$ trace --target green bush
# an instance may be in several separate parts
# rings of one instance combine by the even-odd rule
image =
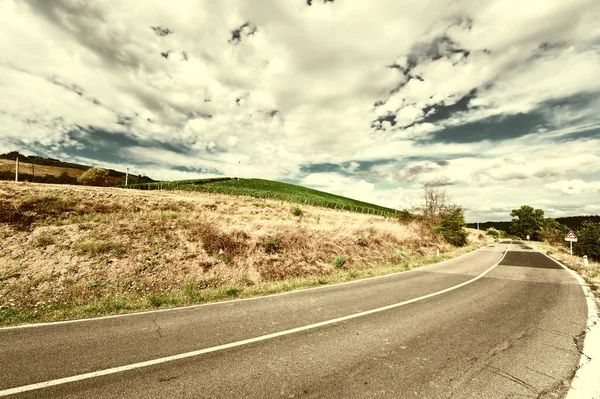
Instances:
[[[499,238],[501,235],[499,231],[493,227],[491,227],[487,229],[487,235],[492,237]]]
[[[444,239],[449,243],[455,246],[465,246],[467,243],[467,238],[468,234],[464,228],[465,224],[464,214],[462,208],[458,206],[448,207],[441,217],[440,225],[436,226],[436,230],[440,232]]]
[[[300,207],[295,206],[291,208],[291,213],[295,216],[299,216],[297,217],[303,216],[303,212]]]
[[[109,172],[106,170],[98,168],[90,168],[85,172],[77,179],[79,183],[84,185],[95,186],[109,186]]]
[[[335,255],[332,259],[332,262],[335,267],[341,267],[345,264],[345,260],[344,256],[340,255],[336,256]]]
[[[589,221],[584,221],[581,228],[576,232],[578,240],[578,242],[573,244],[573,249],[574,253],[581,256],[586,255],[591,259],[600,260],[600,223],[596,223]]]

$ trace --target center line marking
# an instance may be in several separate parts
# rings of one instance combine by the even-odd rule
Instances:
[[[236,347],[313,329],[384,311],[400,307],[439,295],[452,291],[479,280],[491,271],[501,263],[512,244],[511,241],[499,261],[476,277],[464,282],[446,289],[408,300],[394,304],[321,322],[252,338],[212,347],[156,359],[97,371],[33,384],[16,387],[0,391],[0,396],[4,396],[36,390],[58,385],[79,381],[112,374],[169,362]]]

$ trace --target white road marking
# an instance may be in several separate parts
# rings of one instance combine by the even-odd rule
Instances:
[[[42,327],[56,325],[89,322],[106,319],[141,316],[154,313],[170,312],[185,309],[193,309],[201,307],[225,305],[238,302],[258,300],[286,295],[296,294],[314,290],[325,289],[345,285],[362,283],[378,279],[388,278],[394,276],[411,272],[423,271],[432,266],[438,266],[443,263],[450,262],[476,252],[489,246],[486,245],[453,258],[434,263],[428,265],[405,271],[401,271],[383,275],[344,282],[294,290],[285,292],[266,295],[247,298],[234,299],[208,303],[160,309],[113,315],[94,317],[82,319],[48,322],[5,327],[0,327],[0,332],[5,330]]]
[[[127,365],[97,371],[28,385],[7,389],[0,391],[0,396],[4,396],[36,390],[58,385],[79,381],[126,371],[160,364],[236,347],[313,329],[345,321],[380,312],[400,307],[449,292],[465,286],[474,282],[480,279],[490,272],[502,262],[512,243],[511,241],[500,260],[495,264],[477,276],[467,281],[440,291],[394,304],[321,322],[252,338],[221,345],[185,353]]]

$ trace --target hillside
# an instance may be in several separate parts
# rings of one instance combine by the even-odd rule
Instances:
[[[406,221],[299,204],[300,214],[291,204],[276,200],[191,191],[146,191],[109,188],[0,182],[0,325],[84,317],[266,294],[406,270],[463,253],[474,247],[454,248],[431,229],[417,220]],[[474,245],[482,245],[483,236],[475,233],[470,235]]]
[[[92,166],[65,162],[52,158],[47,158],[36,156],[26,156],[13,151],[5,154],[0,154],[0,180],[14,180],[15,176],[15,161],[18,156],[19,162],[19,181],[61,184],[78,184],[77,178]],[[125,172],[118,171],[111,169],[107,169],[109,173],[109,184],[115,186],[124,182],[125,178]],[[147,176],[141,176],[130,174],[129,181],[135,183],[155,182]]]
[[[332,194],[321,191],[287,183],[258,179],[213,178],[215,179],[208,179],[191,180],[168,182],[159,182],[151,184],[136,184],[126,187],[131,189],[150,190],[181,190],[244,196],[258,198],[265,198],[279,200],[299,204],[307,204],[316,206],[391,217],[411,217],[407,211],[400,211]]]

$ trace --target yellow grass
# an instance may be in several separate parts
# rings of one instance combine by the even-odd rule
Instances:
[[[302,206],[302,217],[294,216],[287,202],[189,192],[132,191],[123,189],[5,182],[0,182],[0,325],[81,317],[138,310],[154,307],[184,305],[212,300],[258,295],[405,270],[438,260],[435,255],[437,249],[445,259],[485,243],[476,231],[470,234],[475,246],[464,249],[454,249],[417,222],[403,224],[376,216]],[[343,266],[335,266],[334,257],[344,257]]]
[[[63,173],[65,173],[71,177],[77,178],[85,172],[85,171],[77,169],[40,165],[34,165],[29,163],[19,162],[19,171],[23,174],[32,174],[33,171],[36,176],[59,176]],[[0,172],[15,172],[15,161],[12,160],[0,159]]]

